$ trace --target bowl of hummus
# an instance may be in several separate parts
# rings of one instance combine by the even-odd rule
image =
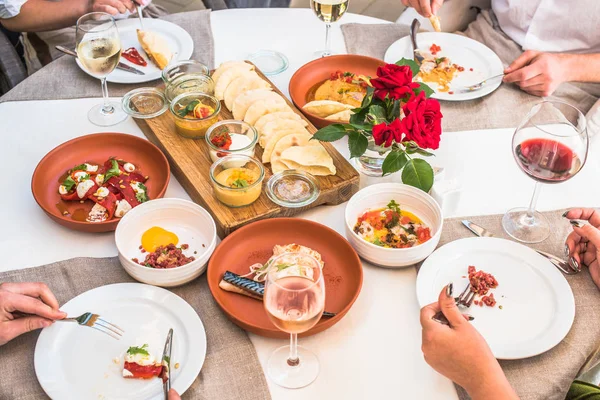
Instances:
[[[253,158],[245,155],[229,155],[218,159],[211,167],[210,175],[213,186],[214,193],[217,199],[224,204],[230,207],[243,207],[251,204],[260,197],[262,190],[262,185],[265,175],[264,167],[257,161]]]

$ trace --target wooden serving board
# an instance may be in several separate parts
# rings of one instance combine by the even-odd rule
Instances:
[[[134,119],[149,140],[160,148],[169,160],[172,172],[193,200],[208,210],[215,220],[218,234],[223,238],[242,226],[258,220],[275,217],[289,217],[311,208],[324,204],[336,205],[346,201],[359,190],[359,174],[349,162],[329,143],[322,143],[332,158],[337,171],[336,176],[316,177],[320,184],[321,192],[317,200],[308,206],[300,208],[286,208],[273,203],[268,197],[265,191],[266,182],[272,175],[269,164],[264,165],[265,175],[262,194],[253,204],[238,208],[231,208],[218,201],[214,194],[209,172],[212,163],[205,139],[187,139],[176,134],[174,121],[171,114],[168,110],[160,116],[150,119]],[[270,83],[274,91],[284,97],[289,106],[308,123],[307,130],[312,134],[318,130],[277,88],[277,87],[256,68],[257,74],[263,79]],[[231,112],[226,108],[224,102],[221,102],[220,120],[233,119]],[[260,161],[263,149],[257,144],[254,158]]]

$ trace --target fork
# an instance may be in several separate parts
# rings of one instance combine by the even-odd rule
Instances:
[[[471,286],[470,282],[469,282],[463,292],[457,297],[455,299],[456,304],[460,307],[469,308],[472,304],[475,297],[475,293],[471,290]],[[441,310],[440,309],[432,318],[433,320],[442,324],[447,325],[451,325]],[[471,321],[473,317],[469,317]]]
[[[68,321],[77,322],[78,324],[96,329],[112,337],[118,341],[125,331],[121,328],[101,318],[100,319],[100,315],[87,312],[77,317],[71,317],[56,321]]]
[[[414,19],[411,24],[410,31],[410,37],[413,48],[413,56],[415,63],[416,61],[418,65],[421,65],[424,60],[424,57],[420,54],[419,49],[417,44],[416,35],[420,27],[420,22],[416,19]]]
[[[470,92],[480,90],[487,82],[487,81],[495,79],[501,77],[502,77],[506,74],[503,73],[498,75],[487,78],[480,82],[476,84],[468,86],[464,86],[464,87],[458,90],[458,92],[464,93],[465,92]]]

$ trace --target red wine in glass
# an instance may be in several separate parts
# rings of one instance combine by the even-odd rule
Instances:
[[[524,141],[515,148],[515,152],[517,161],[522,170],[535,180],[544,183],[559,183],[569,179],[578,173],[582,166],[582,162],[575,152],[568,146],[555,140],[542,138],[532,138]]]

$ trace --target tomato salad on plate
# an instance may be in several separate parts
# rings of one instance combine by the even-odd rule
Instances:
[[[78,201],[82,203],[89,200],[95,203],[85,221],[95,223],[123,217],[128,211],[140,204],[149,200],[145,183],[148,179],[134,164],[114,158],[110,158],[102,165],[84,163],[76,166],[67,171],[61,180],[58,191],[63,201]]]

